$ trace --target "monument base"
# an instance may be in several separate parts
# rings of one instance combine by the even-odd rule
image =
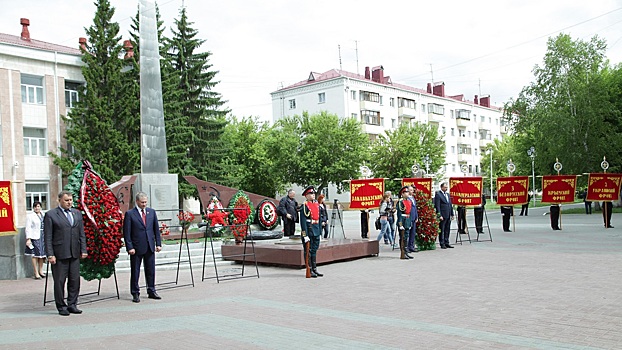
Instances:
[[[174,174],[136,174],[137,178],[134,184],[134,190],[132,199],[132,203],[134,203],[136,193],[143,192],[148,195],[148,206],[156,210],[159,221],[166,223],[169,226],[178,226],[179,222],[177,215],[180,209],[179,204],[178,175]],[[130,205],[131,209],[135,205]]]
[[[24,228],[18,228],[17,234],[12,234],[0,236],[0,280],[13,280],[33,275],[33,270],[31,260],[31,256],[24,255],[25,243],[26,242]]]
[[[278,241],[255,241],[254,244],[256,259],[258,263],[299,268],[305,267],[303,247],[299,239],[293,239],[285,238]],[[379,253],[379,243],[375,240],[370,241],[362,239],[330,239],[325,241],[321,241],[317,254],[316,260],[318,264],[324,264],[376,255]],[[253,263],[253,257],[244,257],[240,256],[244,253],[244,243],[240,245],[230,244],[223,244],[221,247],[222,257],[227,260],[242,262],[244,258],[246,263]],[[248,244],[246,253],[252,252],[251,241],[245,242]]]

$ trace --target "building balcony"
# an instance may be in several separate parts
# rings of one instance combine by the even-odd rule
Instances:
[[[371,110],[378,111],[380,106],[379,102],[366,101],[362,100],[360,102],[360,109],[363,110]]]
[[[471,121],[470,119],[462,118],[456,118],[456,122],[457,126],[462,127],[467,127],[471,125]]]
[[[490,144],[492,144],[492,140],[482,139],[480,139],[479,142],[480,149],[485,149]]]
[[[500,125],[500,133],[502,134],[506,134],[508,133],[508,129],[506,125],[502,125],[501,127]]]
[[[440,114],[430,113],[428,113],[428,122],[431,123],[439,123],[443,122],[444,118],[444,116]]]
[[[416,110],[412,108],[404,107],[399,107],[398,110],[398,116],[402,118],[408,118],[412,119],[416,118]]]
[[[458,154],[458,162],[467,162],[472,160],[472,155],[470,154]]]

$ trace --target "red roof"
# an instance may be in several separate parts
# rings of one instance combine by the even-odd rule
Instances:
[[[310,76],[312,75],[314,79],[312,80],[304,80],[277,90],[277,92],[308,85],[314,84],[319,82],[341,77],[344,77],[361,80],[374,83],[371,79],[365,79],[365,76],[358,74],[337,69],[332,69],[323,73],[311,72]],[[430,93],[423,89],[415,88],[410,86],[397,83],[392,83],[390,77],[384,77],[384,85],[389,85],[393,87],[422,94],[439,97]],[[465,101],[462,95],[446,97],[463,102],[486,108],[486,107],[475,103],[472,101]],[[501,108],[493,106],[488,107],[488,108],[501,110]]]
[[[64,53],[68,54],[81,56],[82,54],[79,49],[45,42],[33,39],[29,40],[23,40],[20,36],[16,36],[2,33],[0,33],[0,43],[4,43],[19,46],[43,50],[48,51]]]

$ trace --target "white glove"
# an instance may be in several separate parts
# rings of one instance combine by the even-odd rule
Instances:
[[[310,241],[310,238],[308,236],[304,236],[303,239],[303,243],[306,243]]]

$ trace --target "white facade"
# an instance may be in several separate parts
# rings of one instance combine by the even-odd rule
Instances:
[[[477,102],[465,100],[462,96],[447,97],[444,93],[444,85],[429,86],[426,91],[398,84],[393,84],[389,77],[383,77],[383,67],[375,67],[364,76],[338,70],[332,70],[321,74],[312,72],[307,80],[279,90],[272,93],[273,121],[292,115],[299,115],[306,111],[312,114],[324,111],[336,114],[341,118],[352,117],[362,122],[364,132],[368,134],[372,140],[387,130],[394,130],[402,123],[431,123],[436,124],[445,141],[446,153],[445,166],[441,169],[430,169],[430,172],[443,172],[445,177],[462,176],[461,165],[466,164],[469,170],[467,175],[478,176],[481,172],[480,159],[485,153],[486,146],[495,139],[501,139],[507,132],[502,119],[503,112],[501,108],[489,106],[490,97],[474,98]]]
[[[56,196],[62,188],[61,172],[47,152],[59,154],[59,147],[67,147],[63,137],[66,128],[59,116],[67,114],[72,102],[77,98],[77,86],[83,83],[81,53],[79,49],[38,41],[30,38],[27,20],[22,19],[22,32],[21,36],[0,33],[0,128],[1,132],[0,165],[1,180],[13,180],[13,205],[16,227],[24,227],[26,213],[31,210],[33,201],[41,201],[44,211],[56,207]]]

